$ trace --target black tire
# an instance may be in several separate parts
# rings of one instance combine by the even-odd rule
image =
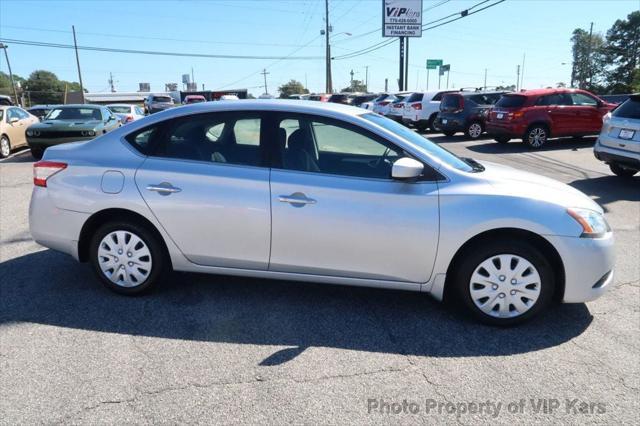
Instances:
[[[458,262],[454,266],[451,284],[457,298],[473,317],[485,324],[496,326],[511,326],[525,322],[543,311],[552,302],[555,289],[556,281],[554,272],[550,262],[536,246],[524,240],[508,238],[492,241],[485,241],[468,248],[461,255]],[[521,315],[505,318],[492,316],[483,312],[474,302],[471,295],[471,276],[481,263],[492,257],[501,254],[509,254],[518,256],[528,261],[537,271],[540,277],[538,298],[530,308]],[[511,283],[503,278],[500,285],[510,287]],[[509,304],[509,311],[513,307],[515,311],[514,305]],[[511,264],[510,269],[515,268]],[[496,292],[501,292],[499,288]]]
[[[510,138],[508,137],[498,137],[494,138],[495,141],[501,144],[507,144],[510,140]]]
[[[163,246],[153,232],[149,231],[146,227],[133,222],[123,221],[113,221],[100,226],[94,234],[91,240],[89,250],[89,259],[93,270],[100,281],[109,289],[117,293],[127,295],[137,295],[149,291],[154,287],[170,272],[169,263],[170,263]],[[123,231],[134,234],[141,239],[149,250],[151,259],[151,270],[145,280],[139,284],[129,287],[125,287],[112,282],[101,269],[99,262],[98,250],[103,238],[115,231]],[[126,253],[119,252],[119,255],[125,256]]]
[[[420,133],[425,133],[425,132],[429,126],[428,124],[416,124],[416,126],[415,127],[419,134]]]
[[[610,163],[609,166],[611,171],[616,175],[620,177],[623,177],[628,178],[634,176],[638,171],[639,170],[624,167],[616,163]]]
[[[7,136],[3,135],[0,139],[0,158],[5,158],[10,155],[11,151],[11,144],[9,139]]]
[[[430,130],[434,132],[438,131],[438,129],[436,123],[437,113],[435,113],[431,115],[428,121],[427,126]]]
[[[445,136],[450,137],[454,135],[455,135],[456,132],[452,131],[442,131],[442,132]]]
[[[533,125],[528,129],[523,138],[523,142],[531,149],[539,149],[543,147],[546,143],[549,137],[549,131],[547,127],[543,125]]]
[[[483,132],[484,132],[484,126],[478,121],[472,121],[466,126],[465,131],[465,136],[470,139],[475,140],[476,140],[481,137]]]
[[[32,157],[36,160],[38,160],[42,159],[44,153],[44,149],[42,148],[37,147],[33,147],[30,149]]]

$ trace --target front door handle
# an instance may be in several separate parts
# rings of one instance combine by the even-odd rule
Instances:
[[[278,198],[279,201],[289,203],[295,206],[295,205],[316,204],[317,201],[315,199],[307,198],[304,193],[297,192],[290,195],[280,195]]]
[[[172,193],[174,193],[181,192],[181,188],[174,187],[170,183],[166,182],[163,182],[159,184],[152,184],[147,186],[146,189],[149,191],[157,192],[161,195],[168,195]]]

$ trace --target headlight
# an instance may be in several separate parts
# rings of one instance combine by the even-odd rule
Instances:
[[[27,130],[26,135],[32,137],[36,137],[40,136],[40,131],[36,130]]]
[[[95,136],[95,131],[91,130],[85,130],[87,131],[82,131],[81,134],[83,136]]]
[[[602,236],[611,230],[609,225],[604,217],[604,215],[598,212],[591,210],[579,208],[568,208],[567,212],[583,229],[582,238],[597,238]]]

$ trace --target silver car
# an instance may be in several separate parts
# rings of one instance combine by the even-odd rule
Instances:
[[[98,278],[110,289],[130,295],[150,289],[173,270],[410,290],[456,300],[483,322],[506,326],[531,318],[556,299],[569,303],[591,301],[605,292],[613,278],[613,236],[600,207],[584,194],[559,182],[498,165],[459,158],[403,126],[377,114],[354,107],[308,101],[246,100],[234,102],[203,103],[180,107],[146,117],[89,142],[50,147],[43,161],[34,164],[34,185],[29,216],[31,232],[36,242],[90,263]]]
[[[598,159],[607,163],[614,174],[623,177],[631,177],[640,171],[640,93],[631,96],[611,112],[604,116],[602,130],[594,146],[594,154]]]

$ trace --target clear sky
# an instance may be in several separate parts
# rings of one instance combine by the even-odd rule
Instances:
[[[314,0],[108,1],[56,1],[0,0],[0,38],[72,44],[71,24],[76,26],[78,45],[141,50],[224,55],[320,57],[316,59],[277,60],[273,59],[231,59],[172,57],[89,51],[79,51],[85,87],[92,91],[108,91],[109,72],[113,73],[117,91],[136,91],[140,82],[150,82],[152,90],[163,91],[165,83],[181,81],[181,74],[194,72],[195,81],[206,89],[247,88],[256,95],[263,92],[261,70],[266,67],[269,92],[275,93],[278,86],[292,78],[307,84],[311,91],[324,92],[324,42],[320,32],[324,25],[324,0]],[[640,0],[508,0],[496,6],[433,30],[425,31],[421,39],[411,39],[409,89],[426,88],[425,58],[440,58],[451,65],[450,87],[482,86],[487,68],[487,85],[515,84],[517,63],[521,65],[525,54],[524,87],[533,88],[569,81],[571,56],[570,43],[571,32],[577,27],[588,28],[594,22],[594,32],[605,32],[615,21],[640,8]],[[332,27],[332,56],[339,56],[383,41],[380,33],[382,0],[328,0]],[[351,69],[355,78],[364,80],[367,65],[370,89],[377,91],[384,89],[384,79],[388,77],[390,90],[397,88],[399,46],[395,43],[368,54],[349,59],[332,61],[334,88],[341,89],[349,84]],[[62,79],[78,81],[73,50],[7,43],[13,72],[24,77],[37,68],[51,70]],[[435,20],[472,6],[482,0],[423,0],[424,22]],[[431,70],[429,88],[437,88],[437,73]],[[0,70],[8,72],[3,56],[0,60]]]

